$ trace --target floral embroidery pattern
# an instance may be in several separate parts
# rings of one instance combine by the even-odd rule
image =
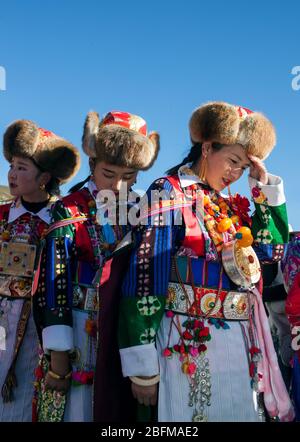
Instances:
[[[258,231],[256,239],[257,242],[263,244],[270,244],[272,241],[273,237],[271,233],[268,229],[262,229]]]
[[[276,244],[278,245],[274,245],[272,253],[272,258],[274,262],[276,262],[281,261],[284,255],[285,249],[284,245],[282,244]]]
[[[43,355],[41,350],[40,350],[38,367],[35,370],[35,375],[33,405],[33,421],[46,422],[61,422],[63,419],[64,411],[66,400],[66,396],[62,393],[55,391],[47,390],[45,387],[45,374],[48,370],[49,364],[45,357]]]
[[[140,339],[141,344],[146,344],[153,343],[155,340],[155,336],[156,334],[154,329],[152,328],[147,328],[149,329],[145,329],[145,331],[141,334]]]
[[[262,220],[267,226],[271,218],[271,213],[268,207],[264,205],[261,205],[260,208],[262,215]]]
[[[59,238],[55,240],[55,253],[56,257],[55,258],[56,262],[55,267],[56,278],[57,294],[57,306],[67,306],[67,294],[66,289],[67,285],[66,283],[67,271],[65,263],[64,265],[65,256],[64,243],[64,239]]]
[[[142,243],[139,250],[138,257],[138,263],[139,275],[138,284],[137,295],[141,297],[144,295],[146,296],[149,295],[149,291],[150,275],[149,270],[150,272],[150,267],[151,245],[149,241],[151,237],[151,228],[145,234],[145,239]]]
[[[268,205],[268,200],[264,193],[262,191],[260,187],[256,186],[252,188],[252,195],[254,203]]]
[[[160,302],[156,296],[151,296],[145,297],[145,296],[140,299],[139,299],[137,303],[137,307],[141,315],[146,316],[151,316],[160,310],[161,306]]]
[[[285,286],[287,290],[290,290],[294,282],[295,277],[300,271],[300,234],[291,241],[288,247],[287,253],[283,263],[283,274]]]

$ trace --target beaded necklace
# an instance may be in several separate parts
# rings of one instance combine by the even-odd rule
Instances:
[[[242,225],[241,216],[234,213],[227,202],[222,196],[215,194],[211,197],[204,191],[203,203],[204,207],[204,219],[205,225],[219,253],[222,250],[224,242],[227,242],[236,238],[240,247],[249,247],[253,242],[253,237],[250,228]],[[229,203],[233,201],[232,205],[234,205],[234,197],[229,197]]]

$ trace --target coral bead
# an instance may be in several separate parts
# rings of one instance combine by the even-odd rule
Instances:
[[[206,195],[204,195],[203,202],[204,206],[206,206],[210,204],[210,198]]]
[[[240,219],[238,215],[233,215],[231,218],[231,219],[233,223],[234,224],[238,224],[240,221]]]
[[[218,230],[218,231],[222,233],[227,231],[228,230],[229,230],[232,225],[232,220],[229,218],[224,218],[219,222],[217,226]]]
[[[182,372],[186,374],[188,374],[189,368],[189,364],[188,362],[184,362],[182,365]]]
[[[243,235],[242,236],[243,238],[247,237],[252,236],[250,228],[246,227],[244,227],[244,226],[239,229],[238,228],[238,233]]]
[[[220,207],[218,205],[214,204],[213,203],[212,208],[215,212],[219,212],[220,211]]]
[[[252,235],[250,233],[250,236],[248,236],[244,237],[244,236],[240,239],[237,240],[239,245],[242,247],[248,247],[252,245],[253,241],[254,240]]]
[[[3,230],[2,236],[2,240],[4,241],[8,241],[10,238],[10,232],[6,230],[4,232]]]

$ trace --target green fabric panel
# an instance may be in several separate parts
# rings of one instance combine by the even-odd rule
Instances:
[[[52,220],[51,224],[71,217],[71,212],[70,214],[69,210],[64,207],[59,203],[60,204],[55,204],[55,205],[52,210]],[[53,238],[56,237],[61,237],[68,236],[72,238],[74,237],[74,234],[75,228],[73,224],[70,224],[70,225],[53,230],[48,236]]]
[[[163,316],[165,303],[166,299],[165,296],[156,296],[156,300],[161,304],[154,314],[141,314],[138,308],[138,302],[143,298],[129,297],[121,300],[120,307],[119,329],[118,331],[120,348],[125,348],[133,346],[146,344],[155,341],[156,334]]]
[[[283,244],[288,242],[289,233],[288,226],[288,219],[286,207],[285,203],[279,206],[268,206],[262,205],[255,203],[255,212],[252,218],[252,227],[251,229],[255,240],[258,236],[258,234],[261,229],[267,230],[271,233],[272,237],[270,244]]]

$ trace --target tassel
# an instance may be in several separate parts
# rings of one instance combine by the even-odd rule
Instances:
[[[17,387],[17,379],[14,370],[14,366],[12,366],[9,371],[7,375],[4,383],[2,387],[1,392],[2,398],[4,403],[12,402],[14,400],[13,389]]]
[[[204,184],[206,181],[207,165],[207,161],[206,157],[203,157],[201,160],[199,172],[198,174],[202,182],[203,180]]]

